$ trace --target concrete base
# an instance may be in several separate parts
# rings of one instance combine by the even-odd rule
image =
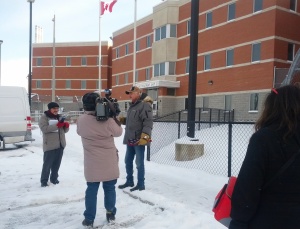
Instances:
[[[175,160],[180,161],[190,161],[200,157],[204,154],[204,144],[189,144],[188,142],[186,143],[175,143]]]

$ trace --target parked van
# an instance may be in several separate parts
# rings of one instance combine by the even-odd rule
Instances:
[[[29,105],[28,96],[26,89],[22,87],[10,86],[0,86],[0,140],[0,147],[2,143],[3,148],[5,148],[5,144],[11,144],[26,141],[35,141],[32,138],[30,109]]]

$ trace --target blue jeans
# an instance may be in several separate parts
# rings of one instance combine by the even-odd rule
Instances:
[[[100,183],[101,182],[87,182],[87,187],[85,197],[85,205],[86,209],[84,212],[85,219],[89,220],[90,221],[94,221],[96,215],[97,203],[97,196]],[[117,183],[117,179],[109,181],[107,181],[103,182],[104,198],[104,206],[106,210],[115,214],[117,210],[115,206],[116,202],[116,197],[115,184]]]
[[[144,158],[145,146],[143,145],[131,146],[127,145],[127,148],[125,158],[126,169],[127,177],[126,176],[127,181],[125,182],[130,183],[134,183],[133,178],[134,180],[133,173],[133,161],[135,156],[136,156],[135,163],[136,163],[137,173],[137,178],[138,182],[137,185],[141,187],[145,186],[144,185],[145,170],[144,163]]]

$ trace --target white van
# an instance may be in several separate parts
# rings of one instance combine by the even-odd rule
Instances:
[[[6,144],[11,144],[26,141],[35,141],[32,139],[31,126],[31,120],[29,103],[28,99],[28,95],[26,89],[22,87],[10,86],[0,86],[0,139],[0,147],[2,142],[2,145],[4,149]]]

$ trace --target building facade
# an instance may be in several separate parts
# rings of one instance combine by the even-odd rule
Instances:
[[[196,107],[215,108],[235,111],[235,120],[256,120],[260,111],[264,97],[272,88],[280,85],[288,71],[296,52],[300,47],[300,3],[296,0],[201,0],[199,6],[198,55],[197,64]],[[128,106],[128,97],[123,92],[133,85],[143,88],[154,100],[154,113],[160,116],[176,111],[186,109],[188,104],[190,41],[191,21],[191,0],[167,0],[153,8],[153,14],[139,20],[136,27],[136,40],[134,40],[134,23],[113,33],[112,66],[112,86],[115,97],[119,100],[122,110],[126,110]],[[133,62],[136,58],[136,65],[134,70]],[[134,44],[136,51],[134,56]]]
[[[75,42],[73,43],[56,43],[53,50],[53,43],[37,43],[33,44],[32,84],[32,110],[45,110],[46,106],[52,99],[52,88],[54,88],[54,93],[55,101],[59,103],[61,107],[68,111],[74,111],[82,109],[82,103],[81,98],[85,93],[99,90],[99,42]],[[102,41],[101,44],[101,69],[100,73],[101,83],[101,88],[111,88],[111,46],[108,45],[108,42]],[[52,87],[52,79],[54,79],[55,83],[54,87]],[[55,55],[55,66],[53,66],[53,58]]]
[[[245,121],[257,119],[265,96],[274,87],[278,87],[284,79],[294,59],[295,54],[300,47],[300,0],[200,0],[199,5],[199,14],[196,96],[196,107],[221,109],[226,111],[234,110],[235,120]],[[121,110],[121,116],[126,115],[130,100],[124,92],[134,85],[139,86],[154,99],[153,109],[155,115],[160,116],[177,111],[187,109],[189,101],[188,97],[189,87],[191,14],[191,0],[166,0],[153,8],[153,13],[125,27],[121,28],[113,33],[113,47],[109,46],[107,42],[102,42],[101,88],[112,88],[113,96],[118,99]],[[84,93],[99,89],[98,71],[98,42],[76,42],[74,43],[57,43],[55,51],[56,62],[55,69],[55,94],[58,102],[65,102],[64,108],[70,106],[67,110],[80,109],[81,97]],[[33,44],[33,69],[32,82],[33,102],[45,100],[46,96],[51,97],[51,83],[53,68],[53,43]]]

